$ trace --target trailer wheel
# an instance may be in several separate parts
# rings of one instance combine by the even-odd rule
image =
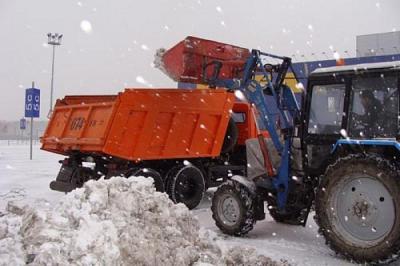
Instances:
[[[363,264],[378,263],[387,263],[396,259],[400,254],[400,187],[399,172],[393,163],[376,155],[369,155],[357,154],[341,158],[328,167],[317,191],[316,202],[316,220],[320,228],[320,232],[325,238],[328,245],[334,250],[347,258]]]
[[[180,166],[177,166],[171,169],[167,175],[166,184],[167,192],[172,200],[176,203],[182,203],[186,205],[189,209],[195,208],[202,200],[205,189],[205,181],[202,172],[196,167],[192,165],[184,165]]]
[[[224,141],[221,149],[221,153],[227,153],[233,150],[233,149],[237,143],[239,134],[238,131],[238,129],[235,122],[232,118],[230,118],[226,132],[224,139]]]
[[[256,223],[255,212],[255,200],[254,198],[246,187],[236,181],[230,180],[219,187],[213,196],[211,209],[212,211],[212,216],[218,228],[223,232],[230,235],[241,236],[246,234],[253,229],[254,224]]]
[[[154,185],[157,191],[162,192],[164,192],[164,184],[161,176],[158,171],[155,170],[150,168],[134,168],[126,174],[124,174],[128,177],[133,176],[138,176],[151,177],[154,181]]]

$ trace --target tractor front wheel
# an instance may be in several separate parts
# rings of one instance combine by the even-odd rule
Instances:
[[[396,259],[400,253],[400,184],[399,175],[396,165],[385,159],[376,155],[357,154],[341,158],[328,167],[318,189],[316,197],[316,220],[320,228],[320,232],[325,238],[328,245],[335,251],[347,258],[360,263],[386,263]]]
[[[254,224],[256,223],[255,210],[255,201],[254,197],[246,187],[235,181],[231,180],[219,187],[213,196],[211,209],[212,211],[212,216],[218,228],[226,234],[238,236],[244,235],[253,229]]]

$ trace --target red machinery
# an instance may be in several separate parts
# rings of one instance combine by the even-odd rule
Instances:
[[[208,84],[210,79],[214,78],[218,74],[218,79],[229,79],[240,78],[243,76],[243,72],[246,61],[250,55],[250,50],[236,46],[189,36],[170,49],[166,51],[162,57],[163,69],[169,77],[178,82],[185,82],[199,84]]]

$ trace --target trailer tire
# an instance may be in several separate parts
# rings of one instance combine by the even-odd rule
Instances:
[[[150,168],[134,168],[131,170],[127,172],[129,173],[125,174],[126,177],[135,176],[143,176],[147,178],[150,177],[154,180],[154,185],[156,189],[156,191],[160,192],[164,192],[165,191],[164,187],[164,183],[162,178],[158,171],[155,170]]]
[[[255,198],[247,188],[238,182],[230,180],[219,187],[213,196],[211,209],[212,211],[212,216],[218,228],[224,233],[229,235],[240,236],[244,235],[253,229],[254,224],[256,223],[255,210]]]
[[[166,186],[167,192],[174,203],[182,203],[186,205],[189,209],[195,208],[201,201],[203,197],[205,190],[205,182],[203,174],[200,169],[192,165],[179,165],[171,169],[167,175],[166,182]]]
[[[377,155],[371,154],[356,154],[340,158],[328,167],[317,191],[316,202],[316,221],[320,228],[319,232],[325,237],[327,243],[334,251],[355,262],[364,264],[386,264],[396,259],[400,254],[400,186],[399,171],[395,164]]]
[[[228,124],[223,144],[221,149],[221,153],[227,153],[231,152],[236,145],[237,143],[239,134],[238,129],[235,122],[232,118],[230,118]]]

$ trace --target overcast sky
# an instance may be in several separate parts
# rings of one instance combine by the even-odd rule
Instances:
[[[290,0],[238,0],[155,0],[151,1],[117,0],[113,1],[99,0],[25,0],[0,0],[0,31],[1,35],[0,54],[0,120],[15,120],[23,117],[24,103],[24,91],[34,80],[41,91],[41,119],[45,119],[49,106],[52,48],[47,46],[47,32],[56,32],[65,34],[61,46],[56,48],[55,81],[55,97],[60,98],[67,94],[114,94],[126,87],[172,87],[177,86],[162,73],[151,65],[156,49],[161,47],[168,48],[190,35],[211,39],[288,56],[296,54],[298,59],[324,59],[323,51],[333,57],[333,50],[346,57],[344,51],[348,50],[351,56],[355,56],[355,37],[359,35],[400,30],[400,0],[338,0],[332,1]]]

